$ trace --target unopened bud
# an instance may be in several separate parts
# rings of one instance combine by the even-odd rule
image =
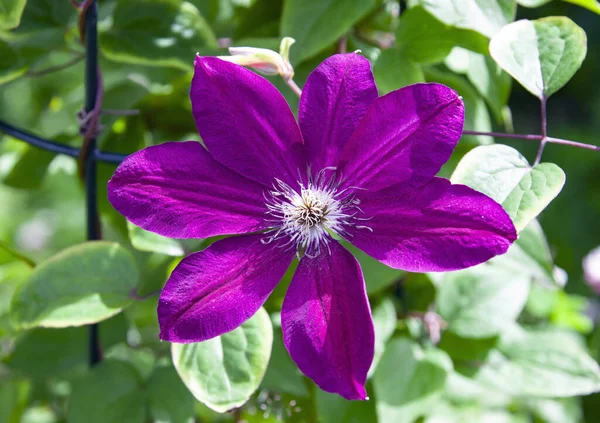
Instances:
[[[596,293],[596,294],[600,294],[600,245],[587,254],[583,260],[584,277],[587,283]]]
[[[282,41],[280,47],[280,53],[268,49],[249,47],[230,47],[229,52],[231,56],[220,56],[219,58],[223,60],[243,66],[251,67],[266,75],[279,75],[286,79],[292,78],[294,74],[293,68],[289,61],[289,50],[295,40],[286,36]]]

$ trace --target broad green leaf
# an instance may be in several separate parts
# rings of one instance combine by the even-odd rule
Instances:
[[[170,365],[158,365],[154,370],[147,382],[147,396],[150,413],[155,422],[186,423],[193,421],[194,409],[194,398],[190,393],[182,382],[174,368]]]
[[[24,74],[27,68],[19,56],[18,52],[6,42],[0,39],[0,85],[7,83],[19,77]]]
[[[497,335],[505,328],[515,322],[527,301],[529,289],[529,280],[518,274],[512,276],[502,268],[494,268],[490,266],[477,266],[477,267],[456,272],[447,272],[438,287],[438,294],[436,299],[437,311],[448,325],[448,329],[465,338],[487,338]]]
[[[181,0],[118,0],[110,24],[105,28],[101,27],[100,40],[101,49],[105,56],[111,60],[124,63],[173,67],[185,70],[192,70],[196,52],[203,54],[214,52],[217,47],[214,34],[196,7],[189,3]]]
[[[367,293],[370,295],[380,292],[398,282],[398,281],[407,273],[401,270],[394,269],[383,264],[352,245],[348,243],[344,243],[345,247],[353,254],[360,263],[367,288]]]
[[[261,389],[278,392],[288,393],[295,396],[303,397],[307,397],[309,393],[306,387],[303,376],[297,366],[292,360],[287,350],[284,345],[281,331],[278,327],[273,333],[273,343],[272,350],[268,365],[263,379],[260,385]]]
[[[29,280],[20,286],[13,299],[11,312],[14,323],[23,328],[39,327],[59,327],[78,326],[98,322],[118,313],[131,301],[131,292],[136,286],[138,278],[137,266],[132,256],[119,244],[99,241],[85,243],[71,247],[35,267]]]
[[[546,206],[560,193],[565,181],[565,174],[557,165],[550,163],[542,163],[530,168],[525,158],[516,150],[511,147],[499,144],[495,145],[477,147],[464,156],[451,177],[452,182],[465,184],[489,196],[501,204],[512,219],[518,231],[522,229],[546,208]]]
[[[75,382],[69,402],[67,413],[67,419],[69,423],[144,423],[147,419],[144,394],[141,388],[140,381],[135,369],[128,364],[121,361],[111,360],[106,360],[92,370],[89,374]]]
[[[337,423],[341,422],[348,423],[354,423],[377,422],[375,402],[371,400],[363,401],[349,401],[338,395],[325,392],[317,388],[315,394],[316,410],[320,423]]]
[[[373,377],[377,413],[380,423],[411,422],[418,417],[426,414],[431,406],[435,403],[443,391],[448,373],[452,368],[452,363],[449,357],[440,350],[422,350],[417,343],[407,338],[392,339],[389,343]]]
[[[402,16],[396,34],[396,46],[404,51],[405,55],[408,59],[418,63],[429,64],[440,62],[450,53],[453,47],[459,46],[486,55],[488,47],[488,40],[482,35],[474,31],[449,26],[440,21],[421,7],[414,7],[405,12]]]
[[[337,41],[342,36],[356,23],[370,12],[376,5],[376,0],[285,0],[281,20],[280,35],[294,38],[296,42],[291,52],[291,61],[296,64],[315,55]]]
[[[0,0],[0,30],[6,30],[14,28],[18,26],[21,20],[21,16],[25,7],[27,0]]]
[[[565,182],[565,174],[558,166],[552,163],[542,163],[535,166],[527,173],[523,177],[519,183],[511,192],[502,204],[512,219],[518,231],[523,229],[531,220],[535,219],[552,200],[560,193]]]
[[[374,75],[379,91],[382,95],[405,86],[425,81],[425,77],[421,68],[418,64],[414,63],[406,57],[403,49],[393,48],[382,51],[375,64],[373,69]]]
[[[103,358],[105,359],[125,362],[133,367],[142,380],[147,380],[153,371],[156,360],[156,356],[152,350],[148,348],[131,348],[125,342],[121,342],[106,351]]]
[[[497,32],[504,26],[513,21],[516,11],[516,0],[489,0],[485,1],[471,0],[412,0],[411,3],[420,5],[442,22],[447,25],[454,27],[473,30],[489,38]]]
[[[386,344],[393,334],[397,323],[397,316],[395,307],[393,301],[387,297],[374,307],[372,313],[375,336],[374,356],[373,361],[369,370],[368,377],[371,377],[374,373],[379,362],[384,353]]]
[[[533,412],[537,416],[545,423],[579,423],[583,421],[583,413],[578,398],[562,398],[560,399],[537,399],[528,401],[527,405]]]
[[[172,356],[175,367],[185,385],[198,400],[217,412],[223,412],[242,405],[258,387],[265,372],[269,360],[273,338],[273,328],[268,314],[262,307],[254,316],[240,327],[219,337],[199,343],[187,344],[172,344]]]
[[[583,344],[572,333],[556,331],[529,331],[516,327],[504,334],[498,347],[475,373],[475,379],[508,394],[519,396],[540,397],[567,397],[585,395],[600,391],[600,368],[594,359],[588,355]]]
[[[155,233],[147,231],[129,222],[128,225],[129,237],[133,247],[141,251],[154,252],[171,256],[180,256],[184,255],[185,251],[181,242],[175,239],[165,237]]]
[[[506,26],[492,38],[489,46],[490,54],[497,63],[531,93],[540,98],[548,97],[564,86],[580,67],[586,55],[587,49],[586,33],[567,17],[548,17],[532,21],[526,20],[521,20]]]

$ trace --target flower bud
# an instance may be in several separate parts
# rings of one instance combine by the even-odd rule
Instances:
[[[286,79],[292,78],[294,74],[293,68],[289,61],[289,50],[295,40],[289,37],[283,37],[280,47],[280,53],[268,49],[249,47],[230,47],[229,52],[231,56],[219,56],[220,59],[243,66],[251,67],[266,75],[279,75]]]
[[[584,277],[587,283],[596,293],[596,294],[600,294],[600,245],[587,254],[584,258],[582,263],[584,272]]]

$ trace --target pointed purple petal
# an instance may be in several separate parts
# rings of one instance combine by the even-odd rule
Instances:
[[[160,296],[158,307],[158,316],[160,327],[160,338],[167,341],[182,343],[200,342],[220,335],[236,328],[252,316],[263,304],[287,270],[295,254],[293,250],[285,250],[273,244],[264,245],[260,240],[264,235],[256,234],[224,239],[216,242],[203,251],[195,253],[182,260],[172,273]]]
[[[304,146],[300,131],[291,110],[283,97],[273,85],[262,77],[238,65],[223,61],[214,57],[200,57],[196,59],[191,91],[192,108],[198,130],[203,141],[216,160],[243,176],[270,187],[276,177],[293,186],[298,181],[298,171],[304,173],[306,169]]]
[[[387,190],[387,195],[364,196],[361,203],[364,215],[370,219],[363,223],[371,229],[349,228],[347,239],[359,248],[389,266],[400,269],[417,272],[458,270],[484,262],[497,255],[505,253],[517,236],[514,226],[509,216],[499,204],[485,195],[463,185],[451,185],[447,179],[435,178],[430,183],[410,192],[392,189]]]
[[[322,249],[320,255],[316,258],[303,257],[289,287],[282,307],[281,318],[285,346],[301,371],[311,378],[325,391],[337,393],[348,399],[366,399],[365,381],[374,353],[374,331],[362,273],[359,265],[355,258],[337,242],[330,242],[331,255],[326,249]]]
[[[332,55],[316,68],[309,76],[303,89],[299,107],[299,123],[303,135],[312,169],[316,171],[329,166],[337,166],[342,149],[349,139],[370,105],[378,96],[377,90],[368,60],[356,53]]]
[[[409,187],[417,187],[431,180],[449,158],[461,135],[464,121],[464,107],[461,99],[456,92],[441,84],[430,83],[412,85],[392,92],[375,100],[358,126],[352,137],[345,146],[340,165],[345,180],[344,186],[354,186],[374,192],[391,186],[403,184]]]
[[[263,193],[264,187],[233,172],[215,161],[199,142],[172,142],[146,148],[128,156],[115,172],[108,184],[108,197],[114,208],[135,224],[147,230],[166,236],[177,238],[203,238],[215,235],[245,233],[263,229],[267,226],[264,222],[265,211]]]

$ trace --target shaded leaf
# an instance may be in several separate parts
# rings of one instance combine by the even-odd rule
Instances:
[[[425,81],[425,77],[420,66],[406,57],[403,49],[391,48],[382,51],[375,64],[373,70],[376,83],[380,93],[382,95],[405,86]]]

